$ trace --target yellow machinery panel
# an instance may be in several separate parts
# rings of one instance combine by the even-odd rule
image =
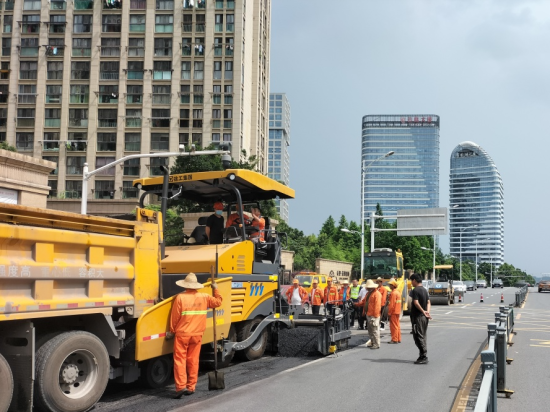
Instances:
[[[268,300],[270,305],[273,305],[273,301],[274,292],[278,289],[277,276],[273,275],[269,281],[253,281],[233,282],[231,301],[231,316],[232,322],[239,322],[249,319],[253,311]]]
[[[173,353],[173,340],[165,340],[166,332],[170,331],[169,325],[173,301],[175,297],[175,295],[150,308],[142,314],[137,323],[136,330],[136,360],[141,361],[167,354]],[[222,305],[216,309],[217,325],[217,336],[219,340],[223,337],[227,338],[231,324],[231,277],[216,280],[223,299]],[[208,309],[206,329],[203,338],[202,344],[207,344],[213,342],[213,309]],[[212,291],[209,281],[198,291],[212,295]]]

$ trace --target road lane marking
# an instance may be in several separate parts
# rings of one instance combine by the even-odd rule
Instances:
[[[447,315],[453,313],[453,311],[450,311],[446,313],[444,314]]]
[[[481,366],[481,356],[479,353],[476,359],[472,363],[469,368],[458,390],[451,408],[451,412],[460,412],[465,411],[467,406],[469,406],[468,403],[475,379],[478,371]]]

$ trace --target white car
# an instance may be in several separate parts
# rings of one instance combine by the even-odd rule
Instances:
[[[466,293],[467,288],[463,281],[453,281],[453,286],[456,294],[456,292]]]

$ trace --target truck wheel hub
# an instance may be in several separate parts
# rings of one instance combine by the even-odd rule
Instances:
[[[79,375],[79,370],[77,366],[73,364],[68,364],[62,369],[61,374],[62,379],[64,383],[69,384],[71,384],[75,382]]]

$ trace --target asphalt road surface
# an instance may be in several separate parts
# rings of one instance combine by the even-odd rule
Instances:
[[[500,289],[484,289],[466,293],[462,304],[433,306],[428,333],[429,365],[413,365],[419,353],[413,342],[408,316],[402,319],[402,345],[387,345],[390,339],[389,330],[383,331],[381,349],[372,351],[363,344],[367,339],[365,331],[354,330],[349,350],[325,357],[313,356],[291,357],[265,357],[257,361],[237,363],[225,369],[226,390],[208,392],[206,375],[201,373],[195,394],[178,400],[172,399],[175,392],[173,385],[158,389],[148,389],[137,384],[110,384],[105,394],[94,410],[99,411],[204,411],[251,410],[274,411],[307,407],[304,399],[315,399],[319,410],[341,409],[343,405],[347,411],[363,411],[367,407],[374,410],[441,411],[450,410],[467,371],[487,339],[487,323],[494,321],[494,315],[500,305]],[[505,304],[513,303],[515,288],[504,288]],[[484,303],[479,302],[480,292],[484,293]],[[467,406],[473,404],[465,401],[463,410],[470,410]]]

